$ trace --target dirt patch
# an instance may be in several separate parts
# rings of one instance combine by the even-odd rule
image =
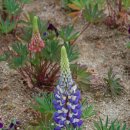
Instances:
[[[130,85],[129,87],[130,81],[130,77],[126,75],[125,66],[129,66],[128,56],[129,53],[126,47],[126,42],[127,44],[128,40],[127,32],[120,32],[117,30],[109,30],[106,26],[102,25],[96,25],[94,26],[90,26],[78,40],[77,43],[80,49],[81,56],[78,62],[83,65],[87,65],[89,69],[94,69],[96,75],[103,79],[106,75],[110,66],[113,67],[114,71],[117,75],[122,81],[123,86],[124,86],[127,93],[121,95],[114,100],[110,97],[106,98],[99,98],[103,96],[95,97],[96,91],[92,93],[86,91],[84,94],[88,99],[89,102],[94,105],[97,115],[93,118],[85,121],[85,124],[88,130],[93,130],[93,121],[98,119],[100,115],[105,121],[107,114],[110,118],[111,121],[117,118],[122,122],[126,122],[130,128]],[[28,110],[33,99],[32,98],[33,92],[27,89],[23,83],[19,74],[13,70],[10,70],[5,62],[1,62],[0,65],[0,104],[1,116],[7,124],[10,120],[10,119],[15,118],[19,119],[23,123],[28,124],[31,119],[32,121],[33,116]],[[38,15],[44,20],[52,21],[55,25],[59,27],[71,23],[71,19],[67,17],[64,12],[60,9],[59,2],[57,5],[57,1],[47,0],[38,0],[25,7],[25,12],[30,11],[34,11]],[[11,36],[4,37],[0,42],[0,46],[4,46],[5,41],[7,43],[14,40],[12,36],[12,38],[7,38]],[[78,23],[75,28],[79,31],[84,26]],[[100,80],[97,86],[101,87]],[[90,86],[93,88],[96,86]]]

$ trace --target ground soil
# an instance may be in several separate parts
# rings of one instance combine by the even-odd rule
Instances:
[[[116,29],[110,29],[106,27],[106,26],[102,24],[98,25],[91,25],[81,36],[77,41],[76,44],[78,44],[81,55],[78,61],[78,63],[82,64],[87,66],[89,70],[93,70],[95,76],[98,80],[94,80],[94,84],[91,87],[91,92],[86,91],[82,93],[88,100],[89,103],[94,105],[95,110],[97,113],[97,115],[90,119],[87,119],[84,124],[85,124],[88,130],[93,130],[93,121],[98,119],[99,116],[105,120],[106,116],[108,115],[111,121],[117,118],[119,121],[128,123],[127,124],[130,128],[130,78],[129,74],[130,60],[130,50],[126,49],[126,44],[129,39],[126,31],[122,32]],[[0,118],[6,122],[7,125],[11,119],[15,118],[19,119],[21,122],[25,124],[20,130],[24,129],[25,126],[33,120],[34,114],[30,108],[30,104],[33,100],[34,90],[29,90],[25,84],[24,85],[21,77],[16,71],[9,69],[6,62],[1,62],[0,65]],[[64,26],[72,22],[61,8],[58,0],[53,1],[51,0],[37,0],[31,3],[33,4],[28,5],[24,8],[24,12],[33,11],[44,20],[51,21],[56,27]],[[113,99],[111,96],[103,97],[102,86],[104,86],[103,79],[106,75],[110,66],[113,67],[114,71],[121,80],[121,82],[125,89],[125,93],[123,93],[118,97]],[[0,47],[6,46],[14,40],[14,37],[10,35],[6,36],[0,36]],[[76,31],[80,31],[84,24],[83,20],[82,22],[78,22],[75,26]]]

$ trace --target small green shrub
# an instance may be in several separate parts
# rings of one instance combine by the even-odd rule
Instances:
[[[54,98],[54,94],[52,93],[48,94],[50,93],[44,93],[41,97],[37,97],[35,98],[36,104],[32,106],[34,110],[38,111],[41,115],[38,119],[37,117],[37,124],[34,125],[36,126],[31,125],[33,126],[29,126],[29,130],[33,130],[37,128],[41,128],[41,130],[53,130],[55,126],[55,124],[52,118],[53,118],[53,114],[55,111],[53,104]],[[82,101],[82,118],[85,119],[92,117],[94,114],[95,116],[95,112],[94,109],[92,105],[87,105],[87,103],[86,99]],[[75,130],[75,129],[70,127],[71,126],[67,126],[67,130]],[[76,129],[77,130],[82,130],[82,128],[77,129],[79,128]]]
[[[82,103],[82,118],[85,119],[89,118],[95,115],[96,113],[94,109],[93,105],[88,104],[86,98]]]
[[[34,110],[38,111],[41,115],[38,119],[37,117],[37,122],[40,124],[36,124],[41,127],[41,126],[44,127],[49,127],[49,125],[47,124],[53,123],[54,125],[53,121],[52,116],[53,118],[53,112],[54,114],[55,110],[53,106],[53,104],[54,94],[52,93],[45,93],[41,96],[43,97],[36,97],[35,99],[36,103],[37,104],[32,106]]]
[[[27,17],[28,21],[22,21],[25,23],[25,27],[27,27],[24,31],[24,35],[20,41],[13,44],[5,51],[4,50],[4,54],[0,56],[0,61],[6,61],[8,62],[10,67],[17,70],[23,77],[27,83],[27,84],[30,88],[34,87],[38,87],[48,91],[52,91],[54,87],[59,76],[59,68],[60,50],[63,45],[65,46],[68,54],[69,61],[74,65],[79,56],[79,53],[78,48],[76,44],[71,44],[71,41],[74,41],[78,34],[77,31],[75,34],[72,26],[69,26],[65,27],[69,30],[64,29],[63,27],[59,32],[50,22],[49,24],[45,24],[41,19],[37,17],[36,28],[37,28],[36,32],[33,31],[34,25],[35,24],[31,21],[35,18],[33,14],[31,14]],[[76,65],[78,69],[77,68],[75,72],[74,68],[72,72],[75,77],[77,83],[83,82],[84,84],[88,82],[88,75],[86,71],[86,69],[79,69],[81,67],[78,65]],[[42,43],[42,48],[41,46]]]
[[[79,17],[85,19],[87,22],[92,23],[96,23],[102,20],[102,19],[104,15],[103,10],[101,6],[103,2],[101,1],[103,0],[99,0],[95,2],[96,1],[91,0],[85,1],[87,0],[74,0],[69,6],[72,10],[72,11],[69,15],[73,17],[75,18],[73,19],[79,19]]]
[[[104,80],[107,86],[107,90],[112,94],[110,95],[116,96],[120,94],[121,94],[121,93],[123,89],[122,85],[120,83],[120,79],[118,78],[115,77],[117,76],[113,73],[113,69],[111,68],[110,68],[107,75],[107,78],[104,78]]]

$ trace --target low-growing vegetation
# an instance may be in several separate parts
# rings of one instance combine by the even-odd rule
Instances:
[[[26,116],[21,115],[21,116],[15,114],[11,117],[0,117],[0,130],[86,130],[130,130],[129,115],[129,85],[127,88],[127,82],[119,70],[120,79],[115,73],[115,69],[119,67],[119,65],[125,70],[124,64],[121,63],[126,59],[130,46],[130,20],[129,18],[130,2],[127,0],[56,0],[49,4],[49,6],[44,9],[46,13],[50,6],[53,6],[60,10],[59,14],[64,16],[67,22],[63,26],[55,24],[60,18],[53,22],[53,18],[49,18],[43,19],[39,13],[37,16],[37,10],[41,5],[37,1],[29,0],[1,0],[0,7],[0,64],[4,69],[0,69],[0,73],[6,73],[7,78],[0,76],[0,86],[4,80],[12,78],[11,83],[7,83],[0,88],[0,103],[5,106],[0,106],[2,116],[5,109],[7,113],[15,112],[18,106],[20,113],[26,113]],[[102,26],[109,32],[101,34],[100,35],[102,28],[96,32],[95,28]],[[25,11],[34,1],[36,9],[32,11]],[[122,116],[120,111],[125,111],[129,119],[119,118]],[[14,82],[18,82],[19,91],[18,92],[12,87]],[[121,110],[114,109],[109,103],[113,102],[113,106],[120,105]],[[120,48],[120,43],[115,46],[116,42],[120,41],[120,36],[123,33],[121,44],[124,48]],[[11,93],[11,103],[9,106],[6,102],[10,97],[9,93]],[[115,118],[109,121],[109,114],[106,119],[107,112]],[[8,36],[14,37],[13,41],[9,38],[7,41],[3,38],[8,38]],[[109,42],[110,45],[102,44],[105,40]],[[19,103],[19,98],[22,95],[24,98]],[[10,124],[6,118],[13,119]],[[92,44],[86,45],[86,39]],[[102,116],[106,118],[105,122],[101,117]],[[122,105],[127,104],[127,109]],[[31,112],[30,119],[27,116]],[[108,65],[107,59],[111,61]],[[112,65],[114,59],[116,63]],[[123,103],[119,100],[123,98]],[[24,100],[28,104],[24,105]],[[93,35],[94,30],[97,34]],[[87,61],[83,62],[86,57]],[[87,55],[83,55],[87,51]],[[119,52],[115,54],[115,50]],[[107,74],[104,70],[108,70]],[[111,43],[111,38],[114,43]],[[16,103],[16,106],[11,104]],[[107,52],[111,50],[110,54]],[[103,112],[105,108],[107,111]],[[122,42],[126,42],[123,45]],[[115,66],[112,68],[109,66]],[[20,93],[20,96],[16,95]],[[22,118],[28,118],[25,120]]]

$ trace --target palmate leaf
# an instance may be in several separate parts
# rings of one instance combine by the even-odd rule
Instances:
[[[52,113],[56,110],[54,109],[52,101],[53,101],[54,97],[53,93],[47,94],[49,93],[44,93],[42,97],[36,97],[35,100],[37,104],[37,106],[33,106],[34,109],[39,111],[41,113],[48,113],[46,112]]]
[[[10,57],[11,55],[9,51],[5,51],[1,56],[0,54],[0,61],[7,61]]]
[[[21,9],[19,4],[18,4],[16,0],[4,0],[4,5],[6,9],[7,13],[14,15],[18,13]]]
[[[105,4],[104,0],[95,0],[97,1],[93,0],[74,0],[71,5],[70,3],[68,6],[69,7],[72,9],[72,13],[71,11],[68,15],[72,17],[74,21],[78,19],[79,19],[80,16],[80,19],[82,15],[88,22],[96,21],[95,22],[99,21],[99,17],[101,19],[103,12],[104,2]]]
[[[9,64],[10,67],[13,68],[19,68],[23,66],[26,60],[26,57],[22,56],[18,56],[20,57],[14,57],[12,58],[10,63]]]
[[[12,55],[9,62],[10,66],[10,67],[14,68],[18,68],[23,66],[26,62],[28,60],[27,55],[28,57],[28,51],[27,46],[22,44],[23,43],[16,43],[12,45],[12,51],[14,52],[11,52],[15,54],[12,54]]]
[[[59,62],[60,56],[60,49],[61,47],[58,42],[60,41],[54,40],[47,40],[46,42],[46,46],[42,51],[42,55],[43,59],[47,60],[48,61],[55,62]]]
[[[87,68],[85,67],[83,67],[77,64],[71,64],[71,67],[70,65],[72,72],[73,76],[75,79],[75,80],[78,84],[81,89],[85,90],[89,88],[90,84],[90,77],[91,75],[88,71],[87,73]]]
[[[23,56],[28,54],[28,50],[27,46],[21,43],[17,43],[19,42],[12,44],[12,48],[14,52],[15,52],[19,55],[23,55]]]
[[[95,23],[100,21],[101,19],[102,21],[103,15],[104,17],[103,10],[99,9],[99,6],[97,2],[95,5],[93,5],[89,3],[89,4],[85,6],[85,10],[83,11],[83,15],[86,20],[91,23]]]
[[[79,35],[79,33],[78,32],[74,32],[74,27],[70,25],[64,28],[61,28],[61,30],[59,32],[60,37],[65,41],[63,42],[70,42],[76,39]]]
[[[76,45],[71,45],[68,43],[64,43],[67,53],[69,61],[71,62],[77,60],[79,56],[79,54],[78,49]]]
[[[55,111],[55,110],[53,106],[53,102],[52,104],[54,97],[53,93],[44,93],[42,97],[36,97],[35,100],[37,104],[32,106],[33,108],[34,109],[39,112],[41,113],[41,115],[40,119],[36,119],[38,120],[40,125],[42,124],[43,127],[47,127],[50,120],[51,122],[53,114]]]
[[[95,115],[95,111],[93,110],[93,106],[92,105],[88,106],[85,110],[84,108],[82,116],[84,119],[89,118],[94,115]]]
[[[0,20],[0,31],[1,33],[6,34],[10,32],[15,28],[16,24],[16,22],[14,21],[9,22],[11,21],[7,18],[5,21],[4,21],[1,17]]]
[[[107,75],[107,78],[104,78],[105,81],[108,87],[108,91],[110,91],[113,96],[116,96],[120,94],[123,89],[122,85],[120,83],[120,79],[118,78],[115,77],[117,76],[113,73],[113,69],[111,68],[110,68]]]
[[[83,100],[82,105],[82,118],[84,119],[89,118],[96,114],[96,113],[93,106],[91,105],[89,105],[87,104],[87,100],[85,100],[87,99]]]

